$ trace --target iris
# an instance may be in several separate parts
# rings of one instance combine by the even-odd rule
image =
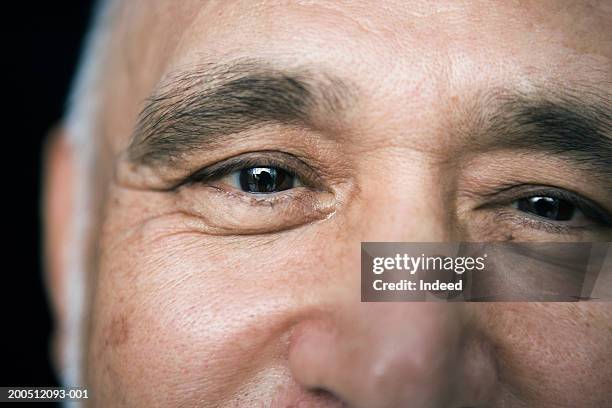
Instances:
[[[574,215],[576,207],[567,201],[553,197],[539,196],[534,196],[518,200],[518,210],[545,218],[556,221],[566,221],[571,220]]]
[[[295,177],[286,171],[276,167],[253,167],[240,170],[239,177],[240,186],[243,191],[251,193],[273,193],[289,189],[293,187],[295,183]]]

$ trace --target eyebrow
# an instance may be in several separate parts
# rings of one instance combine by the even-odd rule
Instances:
[[[481,131],[488,136],[475,143],[491,144],[498,148],[520,149],[541,152],[565,157],[589,170],[596,171],[609,180],[612,175],[612,95],[606,91],[592,86],[581,85],[572,87],[559,87],[555,89],[540,88],[528,93],[504,90],[491,92],[480,101],[482,108],[481,112],[490,112],[480,122],[484,124]]]
[[[172,164],[188,153],[207,150],[228,142],[228,137],[263,125],[276,124],[304,126],[319,130],[325,123],[342,122],[344,115],[357,98],[354,84],[337,77],[306,68],[278,69],[265,62],[257,60],[240,60],[221,64],[213,63],[203,64],[169,75],[146,102],[133,133],[127,153],[131,162],[150,166]],[[496,148],[519,149],[542,152],[564,157],[609,180],[612,173],[612,97],[610,93],[594,86],[581,84],[573,86],[540,87],[528,93],[505,89],[491,89],[482,91],[462,113],[466,118],[459,119],[464,125],[467,119],[467,148],[488,150]]]
[[[262,125],[277,124],[303,126],[316,129],[322,127],[324,122],[339,121],[353,98],[349,85],[334,76],[316,73],[306,68],[298,68],[291,70],[278,70],[263,62],[251,59],[222,64],[205,64],[170,75],[146,102],[132,136],[127,156],[132,162],[149,165],[172,162],[186,152],[214,147],[225,136],[240,133]]]

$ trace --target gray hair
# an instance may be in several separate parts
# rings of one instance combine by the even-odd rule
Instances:
[[[71,241],[66,255],[67,263],[65,292],[67,305],[65,326],[59,329],[64,331],[64,340],[61,365],[59,368],[61,380],[64,386],[80,386],[82,382],[84,324],[87,308],[86,296],[87,264],[85,257],[87,249],[87,238],[91,228],[92,199],[91,182],[93,177],[96,147],[100,137],[95,137],[99,129],[100,89],[109,53],[112,22],[116,1],[112,0],[97,0],[93,15],[92,28],[86,36],[77,72],[67,102],[65,121],[67,140],[72,149],[78,176],[74,182],[72,226],[69,237]]]

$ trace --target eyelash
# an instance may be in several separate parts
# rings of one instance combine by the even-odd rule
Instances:
[[[538,196],[549,197],[566,201],[574,206],[587,218],[601,225],[606,228],[612,227],[612,217],[607,211],[597,204],[576,193],[554,187],[547,187],[528,185],[519,185],[504,189],[494,194],[500,194],[501,197],[484,206],[488,207],[494,207],[507,206],[511,203],[526,198]],[[584,226],[563,225],[563,221],[547,221],[541,218],[523,213],[513,209],[500,214],[500,218],[505,219],[510,218],[526,226],[543,230],[554,233],[566,233],[575,230],[589,228]],[[518,188],[519,192],[515,193]]]
[[[589,219],[607,228],[612,227],[612,215],[600,206],[576,193],[550,186],[539,186],[527,184],[506,187],[487,195],[496,197],[490,202],[479,207],[499,208],[506,207],[505,211],[499,214],[499,219],[510,219],[514,222],[531,228],[543,230],[547,232],[560,234],[590,227],[565,225],[561,222],[549,221],[529,215],[514,209],[508,209],[509,205],[515,201],[535,196],[545,196],[567,201],[573,205]],[[260,151],[237,156],[197,171],[187,178],[186,183],[204,183],[218,180],[236,171],[251,167],[277,167],[300,179],[305,187],[316,190],[323,185],[321,178],[313,168],[297,157],[278,151]]]
[[[236,171],[252,167],[275,167],[281,169],[298,178],[303,182],[306,187],[316,189],[321,186],[322,182],[316,171],[307,164],[297,157],[280,152],[274,151],[261,151],[231,158],[224,161],[200,170],[189,176],[187,182],[194,183],[200,183],[216,181]]]

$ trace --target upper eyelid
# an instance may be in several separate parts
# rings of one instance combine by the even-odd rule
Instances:
[[[522,184],[505,187],[486,194],[482,197],[493,199],[492,204],[502,204],[511,200],[515,200],[540,195],[550,195],[562,199],[581,204],[591,205],[605,212],[604,208],[592,200],[587,198],[580,194],[567,189],[548,185]]]
[[[306,183],[316,185],[321,184],[322,177],[310,166],[300,159],[290,154],[276,151],[260,151],[258,152],[250,152],[225,159],[197,171],[188,176],[188,182],[201,182],[217,180],[232,173],[232,172],[251,167],[277,167],[296,176]]]

